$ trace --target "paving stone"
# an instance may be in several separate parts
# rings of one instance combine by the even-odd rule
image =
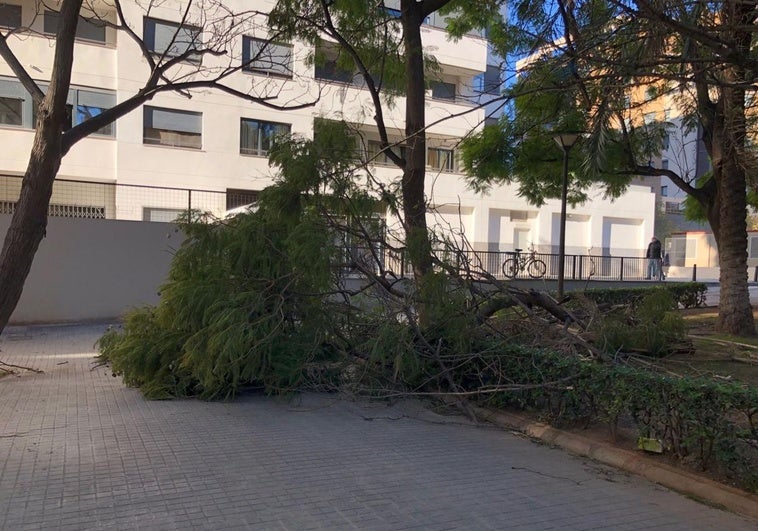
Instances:
[[[2,361],[41,368],[46,372],[0,378],[0,529],[201,529],[358,529],[640,529],[748,529],[755,523],[694,501],[640,479],[490,427],[474,427],[464,418],[438,415],[415,401],[400,401],[393,404],[354,402],[332,395],[306,394],[290,399],[246,395],[233,402],[145,401],[136,390],[124,387],[105,367],[93,368],[93,344],[106,327],[105,326],[25,327],[22,334],[0,337]]]

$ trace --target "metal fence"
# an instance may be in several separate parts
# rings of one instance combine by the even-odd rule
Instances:
[[[56,179],[48,215],[55,217],[131,220],[171,222],[188,210],[205,211],[222,218],[229,211],[255,202],[258,191],[244,189],[208,190],[63,179]],[[563,278],[574,280],[596,279],[601,280],[637,280],[645,278],[647,263],[646,258],[591,255],[566,255]],[[412,276],[412,269],[405,251],[376,245],[372,251],[355,247],[345,250],[345,263],[340,266],[349,275],[361,269],[354,266],[358,260],[363,266],[376,271],[382,269],[398,276]],[[515,256],[514,252],[496,251],[448,250],[435,251],[438,259],[459,268],[487,274],[499,279],[506,278],[502,267],[506,260]],[[0,176],[0,214],[12,214],[19,196],[22,178],[18,176]],[[542,253],[535,253],[534,258],[545,262],[545,273],[540,278],[557,279],[559,255]],[[527,267],[518,270],[515,278],[522,279],[532,278]],[[522,253],[520,258],[528,258],[530,253]]]
[[[49,216],[75,218],[133,220],[167,222],[173,221],[188,209],[211,213],[222,217],[228,210],[254,202],[257,192],[252,190],[207,190],[117,183],[97,182],[69,179],[55,179],[49,210]],[[20,194],[22,177],[18,176],[0,176],[0,213],[12,214]]]
[[[534,253],[534,259],[542,261],[545,265],[544,274],[540,274],[542,269],[533,270],[534,276],[529,274],[530,268],[526,266],[531,254],[523,252],[520,257],[525,267],[519,268],[515,276],[506,274],[504,267],[505,261],[516,257],[516,253],[507,251],[442,250],[435,253],[437,259],[465,273],[469,272],[475,276],[489,276],[499,279],[511,278],[522,279],[542,278],[548,280],[558,279],[559,255],[544,253]],[[564,260],[564,278],[568,280],[642,280],[646,278],[648,263],[646,258],[636,257],[589,255],[565,255]],[[343,265],[343,272],[347,274],[358,273],[361,268],[355,266],[355,262],[362,262],[362,268],[379,273],[381,269],[395,276],[413,276],[412,268],[406,253],[402,250],[386,249],[370,252],[364,249],[354,248],[347,250],[348,263]]]

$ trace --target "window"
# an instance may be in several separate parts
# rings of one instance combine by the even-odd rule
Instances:
[[[176,221],[181,216],[187,212],[186,210],[178,209],[143,207],[143,221],[158,222],[170,223]]]
[[[103,111],[112,107],[116,104],[116,99],[115,94],[102,92],[98,92],[82,89],[71,89],[69,93],[68,102],[71,106],[72,117],[72,125],[77,125],[102,113]],[[99,135],[115,136],[115,122],[104,126],[95,133]]]
[[[318,79],[343,83],[353,83],[355,76],[354,72],[340,68],[337,64],[337,59],[327,59],[322,63],[316,65],[315,74],[316,79]]]
[[[499,66],[495,65],[488,65],[484,74],[483,75],[483,84],[481,90],[481,92],[488,94],[499,95],[501,90],[501,74]]]
[[[665,133],[663,137],[662,145],[662,149],[667,150],[669,149],[670,145],[670,137],[668,133]]]
[[[13,5],[4,3],[0,3],[0,27],[11,28],[11,29],[21,27],[21,19],[22,9],[20,5]]]
[[[451,172],[455,171],[454,155],[454,151],[450,149],[438,148],[429,148],[427,151],[427,166],[440,171]]]
[[[19,126],[23,125],[22,111],[23,99],[10,97],[0,96],[0,124],[6,125]]]
[[[288,135],[291,129],[290,124],[267,122],[258,120],[241,118],[240,135],[240,153],[247,155],[266,156],[271,146],[274,139],[279,136]]]
[[[432,98],[437,99],[441,99],[446,100],[455,101],[456,93],[456,84],[439,81],[431,81]]]
[[[678,202],[668,201],[665,204],[665,210],[667,214],[677,214],[681,213],[683,204]]]
[[[661,169],[666,170],[670,169],[669,168],[669,161],[666,159],[662,159],[661,162]]]
[[[257,202],[259,192],[254,190],[238,189],[226,189],[226,210],[230,210]]]
[[[387,149],[391,149],[402,158],[406,157],[406,146],[394,146],[383,150],[380,142],[370,140],[367,144],[367,158],[369,163],[382,166],[393,166],[394,164],[387,154]]]
[[[348,68],[343,65],[338,65],[339,55],[339,50],[326,44],[318,44],[316,50],[315,79],[351,84],[359,77],[354,71],[352,67]]]
[[[104,22],[95,18],[90,19],[80,16],[77,24],[76,33],[76,38],[78,39],[102,43],[106,43],[106,26]],[[47,34],[56,34],[58,25],[59,13],[54,11],[44,11],[43,31]]]
[[[202,113],[146,106],[144,108],[143,138],[144,144],[152,144],[165,146],[195,149],[202,149]]]
[[[35,127],[33,103],[30,95],[17,79],[0,77],[0,125],[25,127],[30,129]],[[77,125],[97,115],[116,104],[116,98],[115,93],[106,91],[95,91],[72,86],[69,90],[67,101],[71,114],[71,125]],[[113,136],[115,132],[115,124],[108,124],[94,134]],[[46,84],[40,84],[40,88],[44,91],[48,90]]]
[[[201,33],[202,28],[149,18],[144,18],[144,43],[150,51],[158,55],[164,55],[168,57],[174,57],[181,56],[192,50],[198,50],[202,47]],[[195,54],[189,54],[185,60],[196,62],[200,62],[200,56]]]
[[[660,194],[661,196],[666,197],[668,196],[668,187],[667,185],[663,185],[662,187],[661,185]]]
[[[292,45],[275,43],[265,40],[248,37],[243,37],[243,68],[250,71],[266,73],[279,76],[292,77]]]
[[[19,81],[9,78],[0,78],[0,125],[5,125],[32,128],[32,120],[33,108],[31,95],[27,92]]]
[[[758,258],[758,236],[749,236],[749,258],[752,259]]]

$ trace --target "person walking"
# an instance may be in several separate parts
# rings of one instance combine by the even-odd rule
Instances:
[[[661,278],[662,247],[660,241],[654,236],[653,236],[650,243],[647,248],[646,257],[648,261],[647,268],[647,273],[645,279],[648,280],[653,279],[660,280]]]

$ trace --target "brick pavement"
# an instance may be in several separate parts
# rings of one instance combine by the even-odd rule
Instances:
[[[109,374],[106,368],[91,370],[95,341],[105,326],[12,328],[0,338],[0,360],[42,368],[46,373],[0,378],[0,528],[5,529],[319,529],[744,529],[755,528],[755,523],[696,502],[645,481],[494,428],[470,426],[463,418],[434,414],[411,400],[393,404],[353,402],[326,395],[304,395],[290,400],[251,395],[226,404],[191,400],[150,402]]]

